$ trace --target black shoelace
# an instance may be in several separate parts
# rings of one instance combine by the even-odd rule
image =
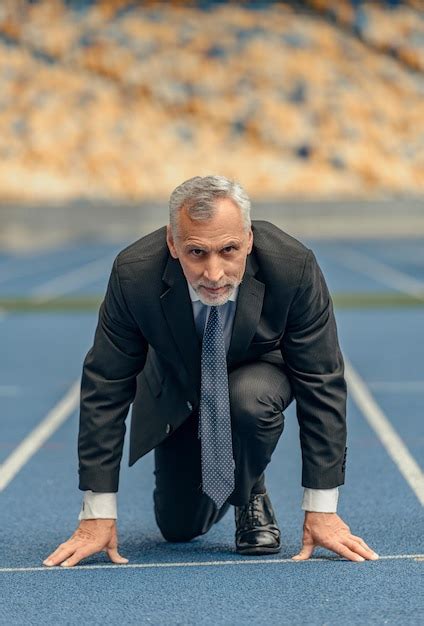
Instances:
[[[240,517],[240,521],[243,526],[249,525],[249,526],[253,527],[257,526],[261,524],[260,517],[259,517],[262,511],[262,507],[260,504],[260,497],[255,496],[250,499],[248,504],[241,508]]]

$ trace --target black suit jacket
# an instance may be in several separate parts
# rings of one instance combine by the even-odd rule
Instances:
[[[115,260],[104,300],[101,306],[94,342],[84,361],[81,391],[80,429],[79,434],[80,488],[101,492],[117,491],[127,412],[133,401],[130,444],[130,465],[161,442],[199,406],[200,380],[200,343],[196,333],[188,288],[180,263],[170,256],[166,243],[166,231],[164,227],[137,241],[119,253]],[[298,241],[267,221],[253,221],[254,244],[239,291],[232,336],[227,359],[229,369],[259,358],[285,364],[296,400],[303,464],[302,485],[311,488],[331,488],[344,483],[346,427],[346,389],[343,360],[339,346],[332,304],[325,281],[313,253]]]

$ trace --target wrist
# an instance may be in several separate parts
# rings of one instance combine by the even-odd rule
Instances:
[[[331,512],[325,512],[305,511],[304,524],[303,523],[304,529],[312,530],[314,528],[325,528],[332,527],[336,522],[339,519],[337,513]]]
[[[113,528],[116,524],[116,519],[100,518],[92,518],[88,519],[84,519],[80,520],[79,527],[89,527],[102,526],[106,528]]]

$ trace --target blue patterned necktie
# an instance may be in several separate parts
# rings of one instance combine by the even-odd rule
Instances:
[[[201,363],[201,392],[199,416],[199,436],[201,440],[202,475],[202,489],[216,504],[219,509],[233,491],[235,486],[234,473],[235,466],[233,456],[227,367],[223,328],[218,306],[212,306],[209,315],[203,337]]]

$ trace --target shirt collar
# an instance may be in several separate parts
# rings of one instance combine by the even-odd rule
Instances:
[[[193,288],[187,280],[187,283],[190,296],[191,301],[193,302],[200,301],[200,299],[196,292],[195,292]],[[236,302],[238,294],[239,287],[238,285],[231,296],[230,295],[229,301],[231,301]]]

